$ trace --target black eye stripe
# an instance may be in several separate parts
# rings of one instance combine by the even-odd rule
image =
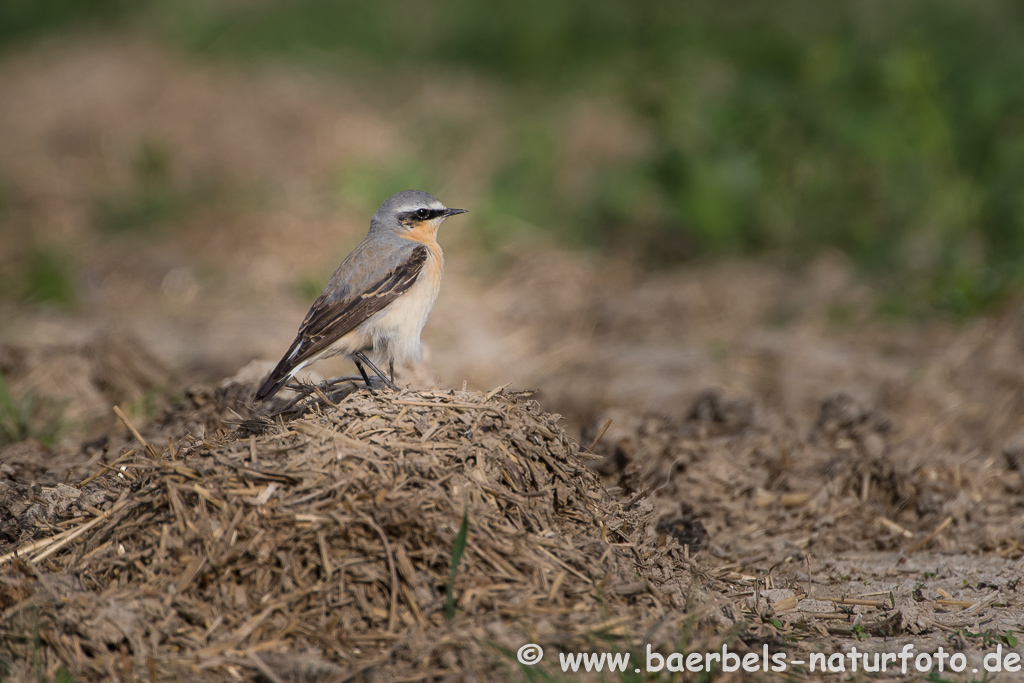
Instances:
[[[431,209],[423,208],[415,210],[401,213],[399,215],[400,220],[405,221],[411,221],[428,220],[436,218],[444,214],[446,209]]]

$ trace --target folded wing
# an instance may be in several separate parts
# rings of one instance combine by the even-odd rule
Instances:
[[[422,271],[428,255],[427,247],[418,244],[407,257],[381,277],[364,288],[336,287],[329,286],[313,304],[302,323],[295,339],[282,359],[256,392],[255,401],[262,401],[271,397],[286,383],[295,372],[378,312],[382,310],[410,288]]]

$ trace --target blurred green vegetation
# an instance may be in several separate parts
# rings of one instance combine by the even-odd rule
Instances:
[[[400,189],[430,187],[438,180],[425,167],[409,159],[399,164],[379,164],[357,163],[348,165],[338,176],[330,194],[344,198],[347,203],[354,204],[363,211],[371,214],[377,210],[384,199]]]
[[[168,148],[152,140],[142,140],[131,162],[132,180],[130,187],[111,195],[98,198],[94,208],[94,223],[101,230],[108,233],[130,233],[146,235],[153,235],[187,216],[204,205],[213,203],[218,199],[222,189],[212,179],[193,179],[187,187],[172,178],[172,155]]]
[[[71,28],[77,28],[83,25],[100,25],[124,16],[133,4],[127,0],[3,0],[0,4],[0,50],[21,44],[32,38]]]
[[[64,252],[52,247],[35,246],[30,250],[25,260],[21,280],[16,287],[23,299],[33,302],[67,307],[76,301],[75,280],[75,267],[71,258]]]
[[[675,3],[607,0],[527,1],[499,6],[468,1],[359,3],[324,0],[267,0],[255,3],[148,0],[132,10],[137,22],[176,44],[201,54],[241,60],[290,60],[351,75],[392,73],[393,83],[408,85],[437,69],[468,72],[502,88],[513,142],[507,146],[476,215],[478,225],[504,230],[531,224],[578,244],[635,254],[656,265],[701,256],[771,252],[802,261],[827,248],[840,248],[890,292],[885,309],[906,313],[932,306],[965,314],[985,308],[1024,286],[1024,3],[1014,0],[924,0],[815,3],[797,0]],[[635,155],[592,162],[582,183],[566,188],[566,139],[573,123],[564,113],[577,101],[606,102],[633,121],[644,144]],[[41,33],[44,16],[23,0],[16,28],[0,32],[0,41],[10,42],[19,30]],[[409,149],[410,169],[437,166],[437,145],[425,134],[420,149]],[[44,0],[43,5],[80,18],[89,13],[76,3]],[[108,18],[125,9],[114,0],[92,0],[97,15]],[[347,179],[341,185],[365,189],[375,182]],[[460,130],[471,137],[472,121]]]
[[[320,273],[304,273],[296,280],[295,290],[300,300],[312,302],[322,293],[328,283],[329,279]]]
[[[38,401],[35,395],[31,394],[16,400],[10,393],[4,374],[0,371],[0,446],[18,442],[30,438],[37,440],[46,447],[52,447],[67,428],[64,408],[52,401]]]

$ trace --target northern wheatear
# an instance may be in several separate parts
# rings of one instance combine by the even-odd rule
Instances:
[[[436,239],[439,226],[449,216],[465,213],[463,209],[448,208],[430,194],[414,189],[393,194],[371,218],[369,233],[336,270],[322,294],[316,299],[299,328],[297,335],[285,355],[256,392],[255,401],[264,401],[272,396],[305,366],[323,358],[343,354],[352,359],[369,388],[370,380],[362,364],[368,365],[388,387],[394,389],[394,363],[420,359],[421,350],[420,335],[438,295],[443,271],[443,253]],[[385,361],[390,365],[390,380],[377,368]]]

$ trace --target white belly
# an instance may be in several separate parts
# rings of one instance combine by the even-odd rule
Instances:
[[[432,310],[440,289],[440,275],[432,277],[432,264],[428,263],[414,284],[392,303],[366,321],[361,331],[373,348],[367,353],[375,364],[385,363],[392,358],[399,364],[419,360],[421,356],[421,332]]]

